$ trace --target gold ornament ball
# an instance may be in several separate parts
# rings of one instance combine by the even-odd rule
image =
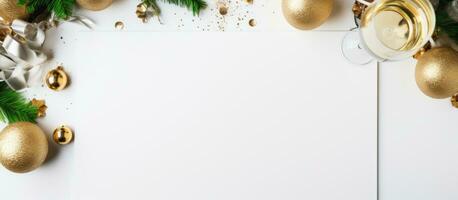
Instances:
[[[77,4],[83,8],[86,9],[94,11],[99,11],[104,9],[110,6],[111,5],[113,0],[76,0]]]
[[[305,30],[310,30],[315,28],[323,24],[330,15],[333,9],[334,4],[334,0],[282,0],[282,6],[283,14],[289,24],[298,29]]]
[[[73,131],[67,126],[63,125],[58,128],[54,130],[53,135],[53,140],[58,144],[63,145],[68,144],[72,141],[73,137]]]
[[[9,125],[0,132],[0,161],[3,166],[12,172],[21,173],[32,171],[42,165],[46,158],[48,151],[48,143],[45,135],[41,128],[34,124],[29,122],[18,122]]]
[[[55,91],[59,91],[65,89],[67,86],[69,82],[69,78],[67,74],[63,69],[64,68],[60,66],[55,69],[48,72],[45,79],[46,84],[48,87],[49,88]]]
[[[438,48],[434,48],[426,52],[418,58],[415,75],[416,77],[416,82],[421,91],[428,96],[438,99],[448,98],[458,93],[458,52],[448,47],[442,47]]]
[[[5,22],[10,23],[14,20],[17,19],[26,19],[28,16],[25,6],[18,6],[17,4],[17,0],[0,0],[0,17],[2,17]]]

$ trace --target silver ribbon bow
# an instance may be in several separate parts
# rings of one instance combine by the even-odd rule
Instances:
[[[3,29],[9,29],[9,33],[1,44],[0,49],[0,81],[4,81],[14,90],[22,90],[28,86],[27,82],[31,76],[39,71],[37,68],[47,60],[47,56],[41,51],[42,46],[45,40],[45,30],[42,26],[44,24],[36,24],[30,23],[20,20],[14,20],[9,27],[3,25]]]
[[[45,32],[49,29],[56,26],[59,21],[55,19],[54,15],[53,13],[49,19],[38,23],[30,23],[20,20],[14,20],[10,26],[0,24],[0,28],[2,28],[9,31],[9,32],[0,46],[0,81],[4,81],[14,90],[21,90],[27,88],[29,80],[40,75],[40,66],[47,60],[47,56],[41,51],[46,37]],[[79,16],[71,16],[66,21],[68,22],[79,23],[91,29],[94,24],[90,19]]]

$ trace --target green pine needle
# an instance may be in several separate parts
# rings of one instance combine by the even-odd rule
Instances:
[[[66,19],[72,15],[73,9],[75,5],[75,0],[18,0],[18,5],[25,6],[26,6],[27,10],[28,13],[33,14],[42,10],[43,9],[45,9],[50,12],[54,12],[55,15],[60,19]]]
[[[440,32],[443,32],[447,34],[450,38],[456,42],[458,42],[458,22],[451,18],[447,12],[447,6],[454,0],[439,0],[439,5],[436,11],[436,29],[437,27]]]
[[[146,4],[147,6],[152,8],[153,12],[154,12],[153,15],[158,15],[156,16],[160,15],[161,11],[158,5],[157,4],[156,0],[142,0],[142,3]]]
[[[29,102],[27,102],[25,98],[19,93],[9,88],[9,86],[4,82],[0,82],[0,121],[7,123],[11,123],[23,121],[31,122],[35,122],[36,117],[37,119],[38,107],[34,106]]]
[[[201,10],[205,9],[207,7],[207,3],[205,1],[201,0],[161,0],[163,1],[183,7],[185,7],[193,12],[193,15],[197,15],[199,14]]]

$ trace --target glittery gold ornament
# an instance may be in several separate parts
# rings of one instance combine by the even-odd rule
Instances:
[[[423,93],[430,97],[439,99],[451,97],[458,92],[458,52],[448,47],[441,47],[439,48],[434,48],[424,53],[418,59],[416,67],[416,71],[415,75],[417,84]]]
[[[59,91],[64,89],[68,84],[69,80],[68,76],[61,66],[60,66],[55,69],[50,71],[47,73],[45,81],[48,87],[49,88],[55,91]]]
[[[282,6],[283,14],[287,21],[294,27],[298,29],[304,30],[308,30],[313,29],[319,26],[324,23],[326,19],[330,16],[334,5],[334,0],[282,0]]]
[[[73,137],[73,131],[67,126],[63,125],[58,128],[54,130],[53,135],[53,140],[58,144],[64,145],[69,143],[72,141]]]
[[[29,122],[18,122],[9,125],[0,132],[0,161],[3,166],[12,172],[21,173],[32,171],[42,165],[46,158],[48,151],[48,143],[45,135],[41,128],[34,124]]]
[[[25,6],[18,6],[17,4],[17,0],[0,0],[0,15],[6,23],[11,23],[13,20],[18,19],[26,19],[28,16]]]
[[[111,5],[113,0],[76,0],[77,4],[83,8],[86,9],[94,11],[99,11],[104,9],[110,6]]]

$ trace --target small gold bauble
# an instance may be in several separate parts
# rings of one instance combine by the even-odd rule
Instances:
[[[453,107],[458,108],[458,93],[456,94],[453,96],[452,95],[451,102]]]
[[[45,79],[46,84],[48,87],[49,88],[55,91],[59,91],[65,89],[69,82],[69,80],[68,76],[61,66],[60,66],[55,69],[48,72]]]
[[[323,24],[330,15],[332,11],[334,4],[334,0],[282,0],[282,6],[283,14],[289,24],[293,26],[298,29],[304,30],[308,30],[313,29]]]
[[[17,4],[17,0],[0,0],[0,15],[6,23],[11,23],[13,20],[18,19],[26,19],[28,16],[25,6],[18,6]]]
[[[58,128],[54,130],[53,135],[53,140],[58,144],[64,145],[69,143],[72,141],[73,137],[73,131],[67,126],[63,125]]]
[[[438,48],[434,48],[424,53],[419,57],[417,62],[415,75],[417,84],[421,91],[428,96],[439,99],[451,97],[458,92],[458,52],[457,52],[451,48],[445,47]]]
[[[77,4],[83,8],[86,9],[94,11],[99,11],[104,9],[110,6],[111,5],[113,0],[76,0]]]
[[[12,172],[21,173],[32,171],[42,165],[46,158],[48,151],[48,143],[45,135],[41,128],[34,124],[29,122],[18,122],[9,125],[0,132],[0,161],[3,166]]]

